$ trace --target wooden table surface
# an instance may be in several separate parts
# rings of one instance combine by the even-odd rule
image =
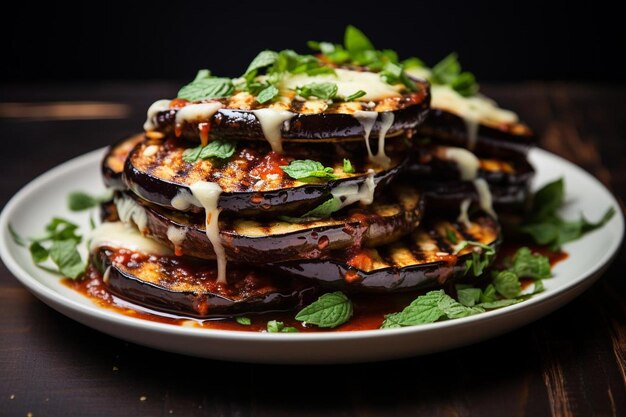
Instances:
[[[36,299],[0,264],[0,416],[9,416],[283,416],[375,416],[626,416],[626,252],[623,248],[614,263],[592,288],[568,305],[545,318],[495,339],[452,351],[399,361],[343,366],[267,366],[210,361],[161,352],[114,339],[63,317]],[[141,129],[146,107],[155,99],[175,94],[171,84],[88,84],[70,86],[5,86],[0,89],[0,134],[3,150],[0,154],[0,207],[29,180],[66,160]],[[511,86],[488,86],[484,90],[505,106],[514,109],[541,134],[541,146],[583,166],[611,188],[622,201],[626,196],[626,87],[531,83]],[[72,103],[78,101],[91,103],[76,108]]]

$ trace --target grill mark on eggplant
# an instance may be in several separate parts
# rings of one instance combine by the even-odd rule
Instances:
[[[355,209],[346,208],[328,219],[298,224],[294,224],[283,221],[269,220],[264,221],[226,216],[220,216],[220,236],[227,255],[231,260],[262,264],[302,258],[311,259],[325,256],[333,251],[346,249],[356,246],[372,246],[390,243],[415,229],[419,225],[423,212],[423,202],[419,194],[407,186],[395,185],[388,198],[383,198],[369,206]],[[128,193],[118,193],[117,198],[129,198],[144,208],[147,218],[146,235],[174,249],[175,253],[190,255],[200,258],[211,259],[215,257],[211,244],[206,236],[203,216],[194,214],[167,210],[150,204]],[[169,241],[167,233],[170,226],[186,230],[185,239],[177,245]],[[402,199],[394,199],[398,195],[402,195]]]
[[[286,311],[300,308],[314,298],[317,293],[316,285],[310,282],[277,277],[275,271],[270,274],[243,266],[233,264],[229,265],[229,286],[224,286],[216,282],[217,268],[214,263],[198,262],[194,260],[142,254],[115,248],[101,248],[91,257],[102,273],[109,267],[105,284],[110,291],[122,299],[160,311],[202,318],[227,317],[244,314],[271,311]]]
[[[238,212],[245,215],[259,215],[264,216],[282,214],[297,217],[329,199],[332,190],[340,185],[363,184],[368,178],[368,169],[374,169],[374,179],[378,190],[394,179],[407,160],[406,147],[400,140],[388,141],[387,153],[392,159],[392,168],[385,171],[369,161],[360,144],[343,144],[344,151],[359,171],[355,174],[345,174],[342,169],[344,159],[333,152],[337,147],[336,143],[312,147],[298,144],[285,144],[286,155],[274,154],[267,143],[238,143],[235,155],[224,162],[209,160],[189,164],[182,159],[183,152],[190,145],[171,138],[161,144],[156,154],[147,156],[143,155],[144,144],[139,144],[126,160],[124,179],[127,187],[139,196],[151,202],[172,209],[171,200],[183,189],[188,190],[189,185],[197,181],[217,182],[223,189],[218,205],[223,211]],[[314,159],[334,168],[338,179],[302,181],[292,179],[278,167],[294,159]],[[191,206],[190,210],[200,212],[201,208]]]
[[[384,247],[359,252],[355,254],[335,253],[327,259],[305,260],[274,264],[272,266],[293,276],[311,279],[325,286],[354,292],[390,292],[423,289],[437,287],[463,276],[465,269],[465,261],[471,254],[471,248],[465,248],[459,254],[445,253],[439,241],[433,239],[432,231],[452,226],[451,222],[443,220],[434,220],[427,224],[421,226],[410,236]],[[501,241],[499,225],[494,219],[486,215],[472,217],[472,225],[464,234],[474,240],[491,246],[497,250]],[[415,262],[411,264],[406,263],[412,256]],[[446,241],[446,248],[450,246]]]

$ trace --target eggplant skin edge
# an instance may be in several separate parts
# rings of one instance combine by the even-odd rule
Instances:
[[[476,145],[474,151],[478,154],[499,157],[519,157],[525,155],[532,146],[536,145],[538,138],[526,125],[520,123],[510,126],[508,130],[503,130],[481,124],[479,125],[476,140]],[[430,109],[428,116],[421,125],[417,128],[416,135],[430,138],[436,143],[466,148],[468,147],[467,125],[463,118],[457,115],[441,109]],[[516,134],[510,130],[520,130]]]
[[[306,185],[269,191],[224,192],[219,195],[218,207],[222,210],[228,212],[235,212],[245,216],[252,215],[281,215],[298,216],[318,206],[330,198],[332,190],[341,185],[363,184],[367,179],[366,175]],[[137,196],[150,202],[169,209],[175,209],[170,202],[182,189],[191,194],[190,187],[157,178],[134,167],[128,157],[125,164],[125,168],[123,177],[125,185]],[[398,174],[402,171],[410,159],[408,155],[396,166],[373,176],[377,191],[384,188],[393,181]],[[201,207],[191,211],[202,211]]]
[[[350,114],[342,113],[297,114],[290,120],[289,129],[280,132],[284,141],[334,141],[363,139],[364,129],[360,122]],[[221,109],[211,118],[210,138],[217,139],[266,140],[260,123],[251,110]],[[390,111],[394,116],[394,121],[388,132],[388,137],[402,132],[411,131],[423,123],[427,116],[430,105],[430,88],[424,86],[421,100],[402,109]],[[175,120],[177,108],[160,112],[156,115],[157,131],[165,135],[175,134]],[[181,126],[180,135],[185,138],[197,142],[201,139],[197,123],[187,123]],[[379,117],[371,131],[371,137],[376,137],[380,131],[383,124]]]
[[[276,291],[242,300],[235,300],[213,293],[200,293],[189,291],[172,291],[153,283],[144,281],[128,272],[121,270],[112,263],[106,253],[106,249],[102,248],[96,254],[91,256],[92,261],[99,271],[104,274],[109,269],[105,285],[111,293],[127,301],[153,309],[157,311],[193,318],[224,318],[247,314],[287,311],[298,309],[312,301],[318,293],[317,285],[300,281],[295,284],[289,279],[285,279],[285,288]]]
[[[270,266],[293,277],[311,279],[323,286],[355,293],[388,293],[430,289],[440,287],[450,283],[456,282],[464,278],[465,262],[471,258],[471,252],[457,257],[454,263],[439,261],[400,267],[391,266],[374,270],[367,272],[348,265],[345,260],[332,259],[306,260],[274,264]],[[496,221],[492,219],[497,231],[497,238],[488,244],[497,252],[502,242],[501,230]],[[346,280],[347,273],[358,275],[359,279],[351,281]]]

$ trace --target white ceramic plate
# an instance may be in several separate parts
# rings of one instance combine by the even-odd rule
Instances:
[[[0,253],[4,262],[13,273],[34,295],[53,308],[72,319],[103,332],[128,341],[163,350],[209,358],[264,363],[329,363],[370,361],[406,357],[448,349],[476,342],[517,328],[547,314],[573,299],[591,285],[606,268],[620,246],[624,231],[624,220],[617,202],[607,189],[588,173],[561,158],[542,150],[532,150],[529,157],[537,170],[535,184],[540,185],[563,176],[566,182],[567,207],[565,217],[575,217],[582,213],[589,219],[598,219],[610,205],[618,212],[607,225],[566,246],[569,257],[554,268],[554,277],[544,281],[546,290],[528,301],[502,309],[460,319],[406,328],[332,333],[275,334],[190,328],[131,318],[97,306],[88,299],[61,284],[58,278],[34,267],[27,250],[16,245],[8,232],[9,222],[22,236],[38,235],[53,215],[68,217],[87,229],[87,215],[68,212],[65,198],[70,191],[81,190],[93,193],[104,192],[99,173],[99,164],[104,150],[97,150],[69,161],[35,179],[14,196],[0,215]]]

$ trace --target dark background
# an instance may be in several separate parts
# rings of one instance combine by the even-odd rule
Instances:
[[[475,73],[483,81],[560,80],[602,82],[622,82],[626,80],[622,54],[626,34],[621,14],[598,2],[585,2],[585,7],[570,5],[560,7],[524,2],[373,2],[301,1],[297,2],[267,1],[254,3],[245,1],[144,3],[80,2],[68,9],[54,2],[42,6],[24,1],[12,4],[18,11],[3,13],[1,25],[3,56],[0,72],[3,82],[168,79],[182,82],[192,78],[198,68],[207,67],[217,74],[235,76],[241,74],[251,59],[262,49],[294,49],[305,53],[307,40],[341,41],[345,24],[354,24],[370,36],[377,47],[396,49],[403,57],[417,55],[431,65],[453,50],[457,51],[465,68]]]

